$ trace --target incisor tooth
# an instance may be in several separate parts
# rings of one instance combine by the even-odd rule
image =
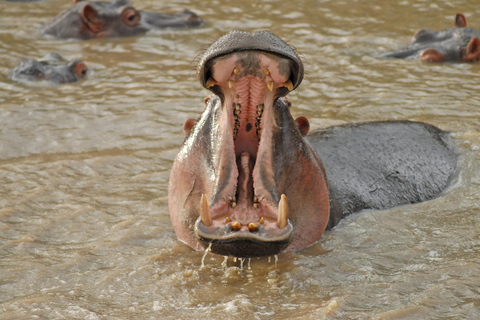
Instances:
[[[263,74],[268,75],[270,75],[270,73],[268,69],[263,69]]]
[[[234,81],[230,80],[229,79],[228,84],[229,88],[231,89],[234,85]]]
[[[217,83],[213,78],[209,78],[206,83],[206,87],[209,88],[217,84]]]
[[[233,221],[231,224],[232,229],[235,230],[240,230],[241,226],[241,223],[238,221]]]
[[[286,81],[283,85],[288,88],[289,91],[292,91],[293,89],[293,85],[291,81],[292,80],[287,80],[289,81]]]
[[[208,197],[204,194],[203,193],[201,198],[200,205],[200,213],[201,219],[204,225],[208,227],[212,225],[212,221],[211,217],[210,210],[207,198]]]
[[[288,205],[286,196],[282,193],[281,198],[281,199],[279,203],[278,210],[279,212],[277,222],[277,226],[281,229],[287,226],[288,216]]]
[[[240,71],[240,69],[238,68],[234,68],[233,71],[234,74],[238,74]]]
[[[267,84],[267,88],[268,86],[269,91],[273,91],[273,82],[272,81],[268,81]]]

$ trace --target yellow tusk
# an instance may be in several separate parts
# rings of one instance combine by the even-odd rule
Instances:
[[[270,73],[268,69],[263,69],[263,74],[268,76],[269,74],[270,76]]]
[[[233,71],[234,74],[238,74],[240,71],[240,69],[238,68],[234,68]]]
[[[207,198],[208,197],[204,194],[203,193],[201,198],[200,205],[200,213],[201,219],[203,224],[208,227],[212,225],[212,222],[210,210]]]
[[[292,91],[293,89],[293,85],[291,81],[292,80],[289,80],[283,84],[284,86],[288,88],[289,91]]]
[[[217,83],[213,78],[209,78],[211,79],[208,79],[206,83],[206,87],[209,88],[217,84]]]
[[[231,80],[229,80],[228,83],[228,85],[230,89],[234,86],[235,82]]]
[[[273,91],[273,82],[272,81],[268,81],[267,84],[267,86],[270,92]]]
[[[285,228],[287,226],[288,216],[288,205],[286,196],[282,193],[281,198],[281,199],[278,206],[278,210],[279,212],[277,222],[277,226],[281,229]]]

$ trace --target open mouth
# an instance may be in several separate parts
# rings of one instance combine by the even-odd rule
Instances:
[[[241,257],[263,256],[267,253],[275,254],[285,249],[292,240],[293,228],[288,219],[288,200],[284,194],[279,194],[274,182],[270,177],[274,177],[275,146],[273,136],[277,126],[275,120],[274,105],[280,103],[287,109],[286,103],[277,99],[294,89],[293,81],[297,81],[291,59],[262,51],[246,50],[219,56],[209,61],[204,69],[204,86],[220,97],[208,102],[218,104],[217,118],[221,148],[216,151],[215,157],[219,170],[213,197],[209,200],[204,193],[201,198],[200,215],[195,224],[195,233],[200,240],[211,244],[213,251],[220,254]]]

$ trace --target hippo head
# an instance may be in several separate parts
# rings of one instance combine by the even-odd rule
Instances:
[[[69,38],[88,39],[102,37],[121,37],[141,35],[152,29],[166,28],[170,27],[175,28],[183,28],[199,26],[204,22],[199,17],[192,12],[185,10],[176,14],[169,14],[137,11],[131,4],[129,0],[114,0],[110,2],[78,0],[74,0],[74,6],[66,10],[52,20],[43,28],[42,33],[48,35],[60,38]]]
[[[290,114],[289,105],[284,96],[298,86],[303,78],[303,64],[294,50],[282,40],[268,31],[252,33],[232,31],[215,42],[205,53],[199,62],[198,73],[201,84],[215,94],[206,99],[206,109],[194,125],[187,121],[186,128],[189,133],[173,165],[169,188],[169,208],[172,222],[179,239],[198,250],[208,249],[215,253],[228,256],[249,257],[273,255],[285,250],[297,250],[307,247],[319,239],[327,226],[329,215],[329,197],[324,168],[316,154],[303,137],[308,131],[308,121],[295,121]]]
[[[14,81],[26,83],[42,81],[46,81],[51,84],[58,85],[76,82],[84,78],[88,71],[87,67],[81,60],[75,60],[68,62],[59,55],[55,53],[50,53],[38,60],[28,59],[23,61],[16,67],[12,71],[9,75],[9,78]]]
[[[464,14],[458,13],[455,18],[455,27],[446,30],[434,31],[427,29],[421,29],[414,34],[412,42],[404,49],[379,55],[379,57],[384,58],[418,59],[428,62],[474,62],[480,60],[480,31],[471,28],[467,28],[467,22]]]

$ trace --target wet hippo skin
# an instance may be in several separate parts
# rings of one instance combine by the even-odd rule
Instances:
[[[331,228],[347,215],[368,208],[381,209],[428,200],[439,196],[450,184],[455,175],[457,164],[456,150],[447,133],[426,123],[405,121],[387,121],[345,125],[322,129],[309,134],[309,122],[303,116],[293,120],[286,95],[300,85],[303,78],[303,64],[295,51],[281,39],[268,31],[253,33],[232,31],[213,44],[200,59],[198,71],[200,83],[214,94],[205,100],[206,108],[198,120],[187,120],[184,127],[187,137],[172,167],[169,189],[169,207],[172,223],[179,239],[197,250],[208,250],[225,256],[248,257],[272,255],[283,251],[300,250],[316,242],[327,228]]]
[[[76,0],[74,6],[61,13],[51,21],[46,24],[41,31],[42,34],[60,38],[67,38],[88,39],[100,37],[122,37],[144,35],[148,30],[171,28],[179,29],[197,27],[203,25],[203,20],[194,13],[186,9],[176,14],[157,13],[151,12],[137,11],[128,0],[114,0],[109,2],[101,1],[88,1]]]
[[[82,79],[87,75],[88,69],[86,65],[80,60],[67,61],[57,53],[50,53],[38,60],[28,59],[23,61],[9,73],[9,79],[26,84],[44,82],[55,85],[59,85],[76,82]]]
[[[376,57],[383,58],[410,59],[418,59],[429,62],[477,62],[480,58],[480,31],[472,28],[466,28],[467,24],[465,16],[460,13],[455,16],[455,28],[451,28],[446,30],[434,31],[427,29],[423,29],[416,32],[411,43],[406,48],[391,52],[381,54]]]

